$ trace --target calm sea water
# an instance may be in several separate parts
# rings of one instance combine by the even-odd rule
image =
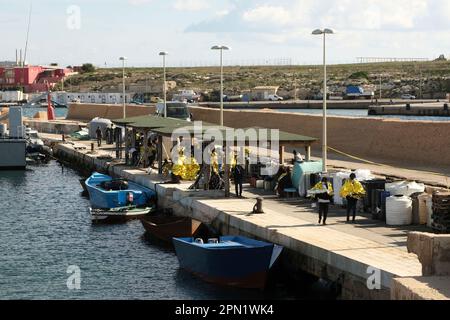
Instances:
[[[420,120],[425,121],[450,121],[450,117],[425,117],[403,116],[368,116],[368,110],[355,110],[349,109],[337,110],[329,109],[326,114],[333,116],[343,116],[360,117],[364,117],[384,119],[398,119],[410,121],[415,121]],[[281,109],[277,112],[285,112],[298,113],[319,115],[323,115],[323,110],[319,109],[313,109],[315,110],[307,109]]]
[[[369,117],[367,111],[368,110],[355,110],[351,109],[335,110],[331,109],[327,111],[328,115],[337,116],[365,117]],[[450,117],[421,117],[399,116],[370,116],[371,118],[392,119],[399,119],[411,121],[423,120],[432,121],[450,121]],[[281,109],[275,111],[281,112],[285,112],[322,115],[322,110],[318,109]],[[24,115],[28,117],[32,117],[39,111],[46,111],[46,108],[24,108]],[[55,110],[55,112],[57,117],[65,117],[67,114],[67,109],[63,108],[59,108]]]
[[[47,108],[23,108],[23,115],[26,117],[33,117],[37,112],[42,111],[47,111]],[[55,116],[58,117],[66,117],[67,115],[68,109],[66,108],[56,108],[55,111]]]
[[[289,290],[282,284],[274,285],[264,292],[252,290],[244,290],[221,287],[205,283],[179,268],[175,252],[144,239],[144,227],[137,221],[116,225],[92,225],[88,211],[89,201],[81,195],[80,176],[73,170],[61,167],[56,161],[46,165],[32,167],[26,171],[0,171],[0,299],[267,299],[297,299],[309,296],[303,292],[306,287]],[[71,290],[67,288],[68,266],[78,266],[81,271],[81,290]]]

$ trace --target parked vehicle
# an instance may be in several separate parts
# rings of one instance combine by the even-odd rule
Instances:
[[[150,100],[151,103],[159,103],[163,102],[163,99],[162,99],[158,97],[154,96],[155,97],[151,97]]]
[[[348,99],[352,100],[357,99],[373,99],[375,95],[376,94],[372,91],[366,91],[360,86],[356,86],[350,85],[346,87],[345,98]]]
[[[284,99],[284,98],[279,96],[275,94],[273,95],[271,95],[267,96],[267,100],[270,101],[283,101]]]
[[[172,98],[172,101],[184,102],[185,101],[190,103],[197,102],[199,101],[200,95],[199,95],[193,90],[179,90],[178,93],[174,94]]]
[[[189,111],[188,104],[189,103],[181,102],[167,102],[167,117],[170,118],[180,119],[183,120],[190,121],[192,120],[192,116]],[[156,111],[157,115],[163,117],[164,115],[164,103],[158,103],[156,106]]]
[[[415,100],[416,98],[416,96],[409,94],[403,94],[402,96],[401,94],[401,99],[408,100]]]

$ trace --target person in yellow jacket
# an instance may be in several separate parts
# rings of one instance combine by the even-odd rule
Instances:
[[[356,178],[356,174],[352,173],[349,180],[347,180],[340,191],[340,197],[347,199],[347,222],[351,221],[350,220],[350,212],[353,212],[353,223],[356,219],[356,209],[358,200],[365,196],[366,192],[364,188],[360,182]]]
[[[329,178],[323,177],[321,181],[314,186],[310,191],[311,193],[315,194],[315,197],[318,198],[319,206],[319,224],[321,224],[323,219],[323,225],[326,225],[326,221],[328,216],[329,208],[330,203],[334,193],[332,185],[327,179]]]

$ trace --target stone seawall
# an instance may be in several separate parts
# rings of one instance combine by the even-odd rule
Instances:
[[[89,121],[96,117],[99,117],[109,119],[118,119],[123,118],[123,105],[93,104],[70,104],[67,117],[68,120],[72,120]],[[155,113],[155,106],[127,105],[126,108],[126,116],[129,117],[139,116],[153,114]]]
[[[407,164],[411,166],[446,166],[450,161],[450,122],[414,121],[407,121],[388,119],[353,118],[330,116],[328,120],[328,142],[329,146],[355,156],[374,161],[386,162],[396,164]],[[266,111],[246,111],[224,110],[224,125],[238,128],[246,128],[256,126],[276,129],[321,138],[322,134],[322,116],[306,115],[295,113],[281,113]],[[219,110],[199,107],[194,107],[192,111],[195,120],[200,120],[215,123],[219,123]],[[322,144],[316,143],[315,147],[318,151]]]
[[[390,119],[354,118],[330,116],[328,120],[329,146],[355,156],[373,161],[400,166],[407,165],[411,167],[446,167],[450,161],[450,122],[420,121],[406,121]],[[236,110],[224,110],[224,124],[233,128],[262,127],[280,129],[284,131],[322,138],[322,117],[315,115],[307,115],[295,113],[281,113],[268,111]],[[71,104],[67,119],[88,121],[95,117],[101,117],[115,119],[122,117],[122,105]],[[219,110],[201,107],[191,107],[194,119],[214,123],[219,123]],[[127,117],[154,114],[155,107],[128,105],[127,110]],[[318,151],[322,144],[318,143],[314,147]]]

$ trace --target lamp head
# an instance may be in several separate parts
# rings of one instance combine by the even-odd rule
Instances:
[[[127,57],[120,57],[119,59],[120,61],[124,61],[127,60]]]
[[[315,30],[311,33],[314,35],[330,34],[334,34],[334,31],[331,29],[325,28],[324,30],[318,29]]]
[[[211,50],[229,50],[231,49],[227,46],[223,45],[216,45],[212,47]]]
[[[160,52],[159,55],[162,56],[166,56],[170,54],[168,52],[162,51],[164,52]]]

